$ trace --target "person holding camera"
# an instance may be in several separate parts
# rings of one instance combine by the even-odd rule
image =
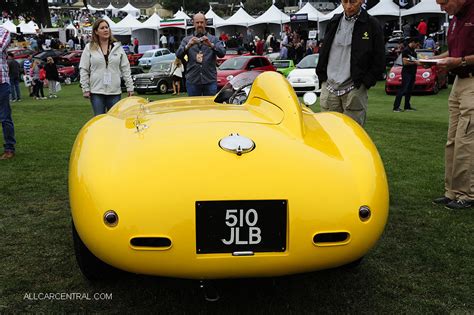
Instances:
[[[226,52],[224,45],[218,38],[206,32],[206,19],[203,13],[198,13],[194,15],[193,22],[195,30],[193,35],[187,36],[183,39],[176,53],[177,57],[182,60],[187,54],[188,60],[186,71],[186,88],[189,96],[211,96],[217,94],[217,74],[216,61],[217,57],[223,57]]]

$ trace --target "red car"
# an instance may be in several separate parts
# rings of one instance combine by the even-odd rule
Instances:
[[[252,54],[240,48],[229,48],[227,49],[226,50],[226,54],[225,56],[221,58],[217,58],[216,62],[217,66],[220,66],[223,62],[232,58],[238,57],[241,56],[247,56]]]
[[[58,58],[58,62],[63,65],[68,66],[75,65],[77,66],[80,62],[80,61],[82,54],[82,50],[77,50],[66,53]]]
[[[437,94],[440,88],[447,88],[448,84],[448,74],[447,70],[436,66],[436,64],[427,64],[418,66],[416,76],[413,92],[427,92]],[[401,87],[401,82],[402,78],[401,73],[402,69],[401,62],[397,60],[387,75],[385,87],[386,94],[396,94]],[[424,59],[428,57],[434,56],[434,52],[430,50],[421,50],[417,50],[418,59]]]
[[[138,61],[143,55],[143,53],[138,53],[128,52],[127,55],[128,61],[129,59],[130,66],[136,66],[138,65]]]
[[[21,48],[11,48],[13,49],[8,49],[8,53],[13,53],[14,57],[14,59],[26,59],[29,55],[33,55],[37,52],[29,49]]]
[[[218,67],[217,76],[217,84],[218,88],[224,87],[223,86],[234,77],[243,72],[252,70],[259,71],[276,71],[276,68],[272,64],[266,57],[260,56],[241,56],[232,58],[224,62]]]
[[[65,66],[59,65],[57,66],[59,75],[60,81],[67,83],[65,84],[70,84],[70,82],[78,81],[79,79],[79,73],[78,69],[74,66]]]

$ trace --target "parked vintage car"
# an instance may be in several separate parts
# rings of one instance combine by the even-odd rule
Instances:
[[[162,61],[175,60],[175,54],[170,52],[167,48],[160,48],[158,49],[150,50],[145,52],[142,57],[138,60],[140,66],[146,69],[150,68],[153,65],[157,63]]]
[[[135,83],[136,79],[136,76],[140,74],[143,74],[144,72],[142,68],[137,66],[132,66],[131,68],[130,66],[131,72],[131,76],[134,83]],[[126,88],[125,82],[122,77],[121,80],[121,88],[124,93],[127,89]]]
[[[63,65],[66,66],[77,66],[79,65],[82,54],[82,50],[74,50],[76,51],[71,51],[62,55],[58,58],[58,63]]]
[[[234,77],[243,72],[252,70],[259,71],[276,71],[276,69],[266,57],[253,55],[251,56],[243,56],[232,58],[228,60],[223,63],[218,67],[217,76],[217,84],[218,88],[222,87],[226,84]]]
[[[276,67],[276,71],[282,74],[286,77],[288,76],[288,75],[295,67],[293,60],[275,60],[271,63]]]
[[[385,55],[386,65],[388,66],[392,66],[400,53],[402,52],[404,43],[406,42],[406,39],[401,36],[396,36],[398,37],[391,37],[385,44]]]
[[[134,82],[135,90],[138,94],[149,92],[157,92],[161,94],[165,94],[172,89],[172,79],[170,71],[173,61],[163,61],[153,65],[149,71],[150,72],[134,75]]]
[[[416,77],[413,92],[426,92],[434,94],[438,93],[440,88],[448,88],[448,73],[446,69],[438,66],[434,63],[431,64],[425,63],[417,67]],[[402,69],[401,60],[401,55],[389,72],[386,80],[385,87],[386,94],[396,94],[401,87],[401,82],[402,78],[401,73]],[[432,56],[435,54],[432,50],[420,49],[415,51],[417,51],[418,59],[425,59]]]
[[[198,279],[280,276],[356,264],[377,242],[387,221],[389,201],[387,180],[382,162],[376,148],[365,131],[348,116],[336,112],[315,113],[301,103],[285,78],[273,70],[259,74],[254,81],[248,77],[255,72],[247,72],[231,80],[216,97],[184,97],[151,102],[139,97],[122,98],[108,113],[94,117],[79,132],[72,150],[69,167],[69,189],[75,255],[82,273],[91,280],[109,277],[118,269],[139,274]]]
[[[39,60],[43,63],[46,63],[46,61],[48,57],[52,57],[56,64],[58,64],[59,60],[59,59],[63,54],[63,52],[58,50],[50,49],[51,50],[46,50],[33,55],[33,59]]]
[[[295,69],[288,74],[287,78],[291,85],[294,89],[297,94],[302,94],[306,92],[314,92],[318,94],[320,93],[319,84],[319,80],[316,74],[315,69],[317,65],[319,58],[319,54],[313,54],[305,57],[297,64]]]

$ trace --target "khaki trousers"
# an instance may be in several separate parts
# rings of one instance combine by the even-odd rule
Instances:
[[[321,111],[333,111],[337,112],[342,113],[350,117],[363,126],[366,120],[367,107],[368,103],[368,93],[366,88],[363,84],[359,89],[355,88],[348,93],[341,96],[337,96],[329,92],[326,88],[326,82],[322,82],[320,100]]]
[[[445,154],[445,196],[451,199],[470,200],[474,200],[474,77],[470,77],[461,79],[457,75],[448,100],[449,110],[449,124]]]

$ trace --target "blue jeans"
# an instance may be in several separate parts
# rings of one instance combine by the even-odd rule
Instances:
[[[108,111],[121,99],[121,94],[115,95],[94,94],[90,94],[90,98],[93,110],[95,116],[106,113]]]
[[[192,84],[187,81],[186,82],[186,86],[188,95],[191,96],[213,96],[217,94],[217,82],[215,82],[207,84]]]
[[[14,132],[14,126],[11,114],[11,110],[9,98],[10,92],[10,87],[8,83],[2,83],[0,86],[0,119],[2,126],[4,141],[5,142],[4,146],[4,150],[14,152],[15,150],[15,146],[16,142]]]
[[[20,92],[19,79],[11,79],[10,77],[10,85],[12,100],[18,100],[22,97],[20,97]]]

